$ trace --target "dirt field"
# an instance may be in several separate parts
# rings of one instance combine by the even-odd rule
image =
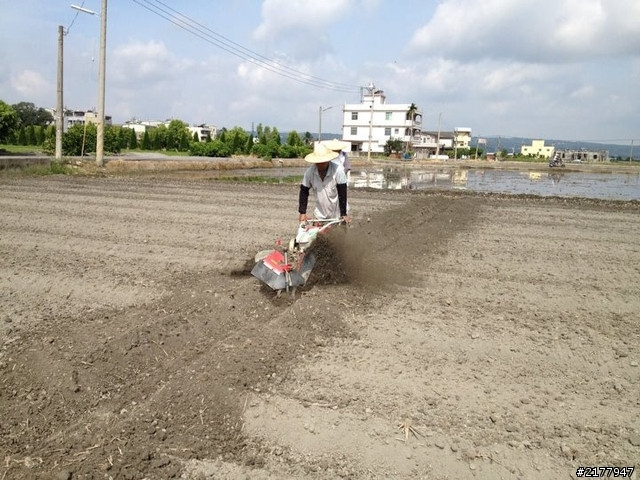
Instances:
[[[253,254],[296,232],[297,186],[237,184],[147,176],[120,178],[0,178],[0,480],[19,479],[430,479],[574,479],[577,466],[640,466],[640,204],[445,193],[350,191],[354,224],[340,242],[326,245],[327,260],[316,267],[308,285],[295,299],[277,298],[248,273]]]

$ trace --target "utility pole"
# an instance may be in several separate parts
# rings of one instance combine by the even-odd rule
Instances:
[[[318,137],[318,142],[322,141],[321,140],[322,128],[322,113],[335,107],[339,105],[333,105],[328,107],[323,108],[322,106],[319,106],[319,116]]]
[[[58,54],[57,77],[57,96],[56,119],[56,132],[55,155],[55,159],[59,161],[62,159],[62,138],[64,122],[63,91],[63,49],[64,27],[60,25],[58,28]]]
[[[440,141],[441,117],[441,113],[439,113],[438,128],[437,138],[436,155],[436,159],[440,158],[439,157],[440,145]]]
[[[458,140],[458,129],[456,128],[454,128],[454,160],[457,160],[457,156]]]
[[[369,134],[369,142],[368,149],[367,160],[370,164],[371,160],[372,138],[372,134],[373,114],[373,97],[372,95],[370,109]]]
[[[104,152],[104,139],[105,117],[105,87],[106,53],[107,9],[107,0],[102,0],[101,13],[100,57],[99,76],[98,109],[97,142],[96,149],[96,162],[97,166],[101,167],[105,164],[103,158]]]
[[[633,158],[633,151],[634,139],[631,140],[630,158],[629,162],[631,163]]]

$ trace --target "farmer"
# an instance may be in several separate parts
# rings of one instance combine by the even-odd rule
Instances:
[[[331,150],[320,143],[315,146],[314,151],[305,157],[305,161],[312,164],[305,172],[300,186],[299,199],[299,220],[301,224],[308,220],[307,211],[309,192],[313,188],[315,199],[315,218],[322,219],[342,218],[348,225],[352,222],[348,215],[347,192],[347,178],[344,168],[336,162],[332,161],[338,157],[338,153]]]
[[[351,170],[351,165],[347,154],[345,150],[349,145],[349,143],[343,142],[337,139],[334,139],[321,142],[323,144],[329,149],[333,151],[338,153],[340,155],[333,161],[342,165],[348,177]]]

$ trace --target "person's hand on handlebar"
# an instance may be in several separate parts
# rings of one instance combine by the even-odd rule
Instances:
[[[299,218],[299,223],[305,223],[308,219],[308,217],[306,213],[300,213]]]

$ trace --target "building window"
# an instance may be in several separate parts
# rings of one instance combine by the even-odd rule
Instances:
[[[357,127],[351,127],[350,131],[351,135],[356,136],[357,134]]]
[[[397,128],[394,129],[394,134],[397,135],[399,134],[399,129]]]
[[[385,130],[384,135],[390,137],[391,135],[391,127],[385,127]]]
[[[352,112],[351,115],[351,120],[358,120],[358,112]]]
[[[385,120],[388,121],[392,120],[392,112],[385,112]]]

